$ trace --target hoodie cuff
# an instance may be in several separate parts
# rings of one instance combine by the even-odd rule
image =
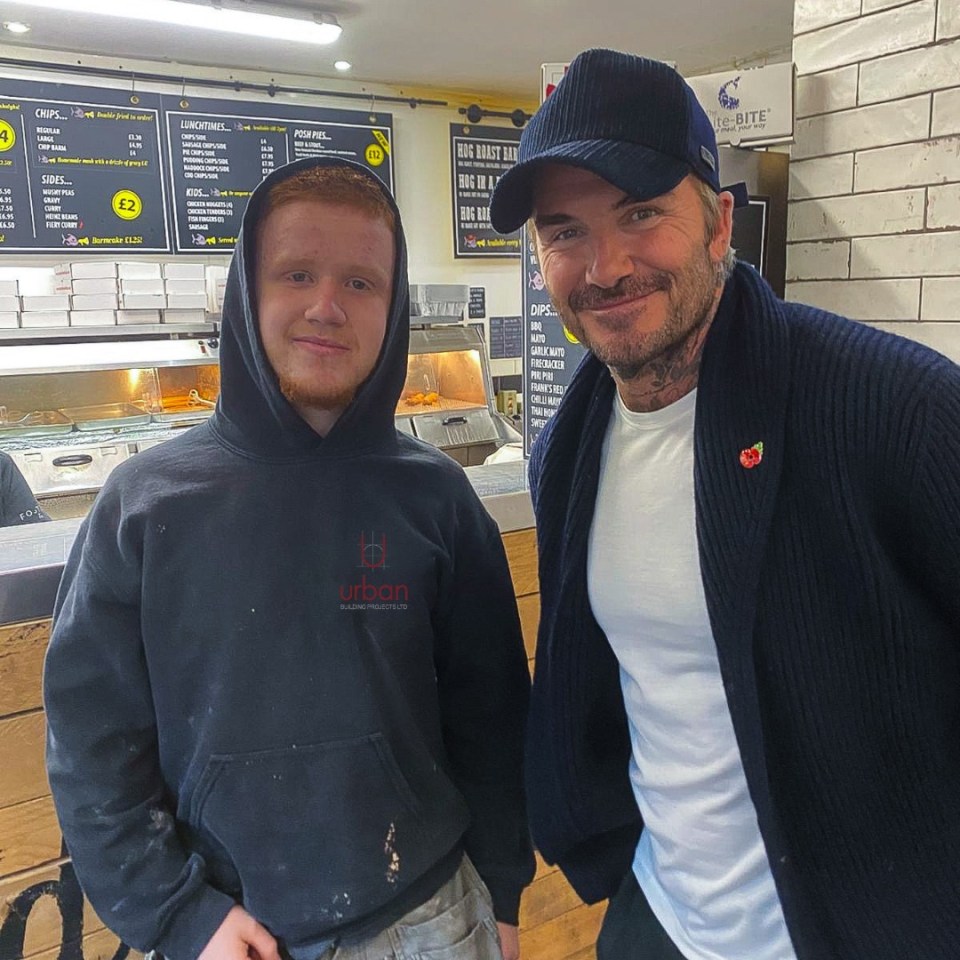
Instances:
[[[519,907],[521,895],[525,885],[497,878],[487,878],[485,881],[493,902],[493,910],[496,921],[517,927],[519,920]]]
[[[237,903],[233,898],[207,885],[202,885],[192,897],[179,908],[168,922],[155,947],[167,960],[196,960],[220,926],[229,912]]]

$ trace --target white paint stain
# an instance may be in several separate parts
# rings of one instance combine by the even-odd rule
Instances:
[[[386,879],[388,883],[395,884],[399,878],[401,863],[399,855],[396,850],[396,824],[392,822],[389,827],[384,845],[384,852],[388,859],[386,874]]]

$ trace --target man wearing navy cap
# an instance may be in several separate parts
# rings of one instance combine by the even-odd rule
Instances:
[[[491,202],[492,225],[506,234],[530,220],[543,275],[560,320],[589,349],[556,414],[537,439],[529,467],[540,555],[541,614],[526,769],[533,837],[546,860],[558,863],[585,901],[611,898],[598,946],[599,960],[955,960],[960,954],[960,594],[960,368],[930,349],[816,309],[780,301],[752,267],[736,263],[730,245],[733,208],[744,193],[721,189],[714,130],[687,83],[666,64],[605,49],[582,53],[522,134],[518,162],[499,181]]]

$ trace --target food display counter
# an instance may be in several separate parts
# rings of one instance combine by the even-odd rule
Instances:
[[[520,440],[520,434],[496,409],[486,349],[479,329],[463,324],[463,311],[469,296],[468,286],[445,284],[441,285],[411,285],[411,324],[407,379],[396,409],[397,427],[441,449],[464,466],[479,465],[501,445]]]
[[[187,336],[180,330],[175,335],[96,341],[19,343],[0,347],[0,450],[9,453],[47,513],[56,518],[83,515],[113,468],[142,449],[163,441],[209,417],[219,393],[218,339],[211,330]]]

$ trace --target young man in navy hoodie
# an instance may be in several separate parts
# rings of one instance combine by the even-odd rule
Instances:
[[[394,428],[394,410],[405,379],[409,311],[404,238],[396,205],[381,183],[361,166],[328,158],[299,161],[273,173],[252,196],[230,270],[222,331],[220,400],[210,422],[134,458],[110,477],[77,537],[61,586],[45,672],[49,777],[64,835],[83,889],[102,919],[130,945],[176,960],[302,960],[428,956],[441,960],[511,960],[518,955],[516,928],[519,894],[534,872],[521,787],[521,741],[529,683],[513,592],[499,535],[457,463]]]

